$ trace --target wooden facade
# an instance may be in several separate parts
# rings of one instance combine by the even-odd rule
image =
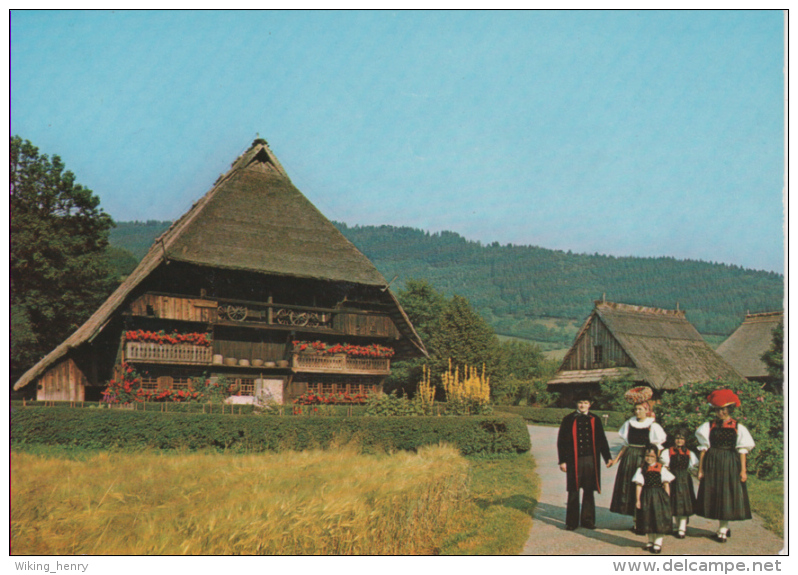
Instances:
[[[634,367],[634,363],[618,341],[598,316],[592,318],[587,328],[582,331],[573,345],[561,368],[562,371],[605,369],[616,367]]]
[[[66,359],[47,371],[39,380],[37,386],[37,399],[52,401],[85,401],[85,391],[88,381],[83,373],[72,359]]]

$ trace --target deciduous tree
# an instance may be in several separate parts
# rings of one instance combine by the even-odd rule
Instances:
[[[100,200],[91,190],[76,183],[74,174],[66,169],[60,157],[43,155],[31,142],[15,136],[10,138],[10,265],[12,316],[12,329],[10,363],[12,380],[57,345],[81,324],[106,298],[115,284],[106,256],[109,229],[113,226],[113,220],[99,208]]]

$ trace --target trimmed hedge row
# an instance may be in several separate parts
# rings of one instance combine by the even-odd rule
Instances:
[[[242,452],[254,452],[324,448],[336,442],[355,441],[366,451],[374,449],[414,450],[421,446],[445,442],[454,445],[465,455],[511,454],[528,451],[531,446],[524,420],[516,416],[428,417],[268,417],[253,415],[238,415],[137,412],[118,410],[60,409],[12,409],[10,416],[10,440],[13,445],[49,444],[97,449],[215,449]]]
[[[574,408],[540,408],[524,406],[495,406],[493,410],[497,413],[502,413],[518,415],[530,422],[555,425],[559,425],[564,417],[568,414],[573,412]],[[599,416],[608,415],[608,419],[605,427],[611,429],[618,429],[630,416],[630,414],[621,412],[611,411],[592,411],[590,412]]]

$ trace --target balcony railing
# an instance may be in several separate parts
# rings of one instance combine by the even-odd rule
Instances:
[[[133,362],[142,362],[176,364],[211,364],[213,355],[211,347],[186,344],[172,345],[164,345],[155,343],[137,342],[127,342],[125,349],[126,360]]]
[[[352,357],[342,354],[331,355],[293,354],[292,367],[295,372],[335,373],[390,374],[390,359],[384,358],[368,358]]]

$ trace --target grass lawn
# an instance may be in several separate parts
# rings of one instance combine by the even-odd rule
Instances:
[[[747,481],[750,501],[753,513],[761,517],[764,521],[766,528],[780,536],[784,537],[784,480],[765,481],[749,476]]]
[[[518,456],[498,459],[470,459],[470,496],[461,510],[458,520],[452,524],[440,550],[440,554],[514,555],[519,554],[528,537],[532,522],[533,511],[540,495],[540,481],[535,471],[535,461],[529,453]]]

